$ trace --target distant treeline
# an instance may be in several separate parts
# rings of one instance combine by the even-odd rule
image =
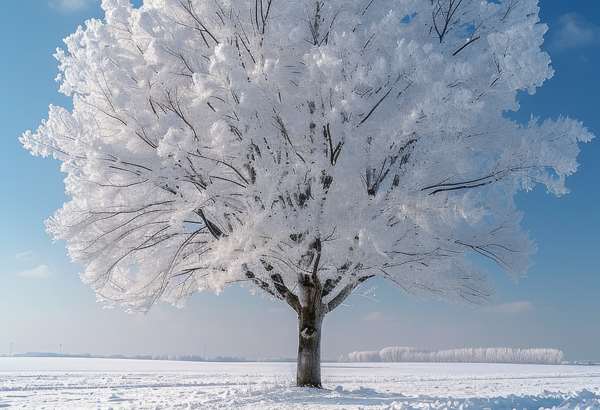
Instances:
[[[564,362],[564,355],[562,351],[555,349],[543,349],[539,348],[531,349],[503,348],[468,348],[434,351],[405,347],[394,346],[385,348],[379,351],[363,351],[353,352],[344,357],[341,361],[356,362],[437,362],[476,363],[502,363],[545,364],[560,364]]]
[[[565,363],[563,351],[552,349],[478,348],[468,348],[434,351],[405,347],[394,346],[385,348],[379,351],[359,351],[350,353],[339,358],[338,362],[442,362],[475,363],[556,364]],[[289,358],[252,359],[239,357],[220,356],[209,358],[197,355],[107,355],[77,354],[42,352],[31,352],[19,354],[13,354],[12,357],[87,358],[110,359],[149,360],[202,362],[295,362],[295,359]],[[591,362],[574,362],[570,364],[585,365],[595,365]]]
[[[110,355],[98,355],[85,353],[83,354],[57,353],[49,352],[30,352],[26,353],[21,353],[8,356],[4,355],[0,355],[0,357],[24,357],[47,358],[86,358],[109,359],[144,360],[175,361],[202,362],[295,362],[295,359],[287,358],[257,359],[250,359],[238,357],[220,356],[208,358],[196,355],[124,355],[120,354]]]
[[[208,359],[201,356],[189,355],[124,355],[120,354],[110,355],[99,355],[86,353],[80,354],[61,353],[43,352],[28,352],[26,353],[15,354],[11,357],[31,357],[62,358],[89,358],[112,359],[148,360],[162,360],[185,361],[196,361],[201,362],[210,360]],[[244,359],[230,357],[220,357],[216,358],[212,358],[210,361],[244,361]]]

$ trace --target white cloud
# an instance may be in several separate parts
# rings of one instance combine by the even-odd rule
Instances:
[[[533,310],[534,306],[531,302],[527,301],[516,301],[514,302],[506,303],[493,306],[490,306],[485,309],[488,312],[504,314],[516,314],[525,313]]]
[[[59,10],[63,12],[74,12],[82,10],[86,8],[95,2],[95,0],[49,0],[50,7]]]
[[[34,257],[34,253],[32,251],[28,250],[29,251],[24,251],[16,254],[15,257],[18,260],[22,261],[26,261],[30,260]]]
[[[17,276],[25,278],[38,279],[43,279],[48,278],[51,274],[50,268],[46,265],[43,264],[38,266],[31,269],[21,271],[16,273]]]
[[[373,311],[363,316],[363,320],[371,322],[383,321],[385,319],[385,315],[381,312],[377,311]]]
[[[551,42],[551,46],[559,50],[566,50],[600,45],[600,26],[596,25],[589,21],[583,16],[577,13],[567,13],[560,17]]]

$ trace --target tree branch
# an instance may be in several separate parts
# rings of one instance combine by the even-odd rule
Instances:
[[[347,285],[327,304],[327,312],[331,312],[344,302],[353,292],[357,287],[371,278],[375,277],[375,275],[369,275],[359,278],[358,282],[354,282]]]

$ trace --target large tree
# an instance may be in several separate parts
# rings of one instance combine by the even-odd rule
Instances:
[[[521,216],[514,204],[515,193],[542,184],[553,194],[565,194],[565,177],[577,170],[578,142],[593,138],[580,123],[566,118],[518,124],[505,114],[518,109],[517,96],[523,90],[531,93],[553,74],[549,57],[541,48],[547,27],[539,22],[537,0],[146,0],[138,9],[125,0],[103,0],[104,20],[90,20],[65,40],[67,49],[59,51],[61,92],[72,97],[73,110],[51,106],[48,120],[21,140],[34,155],[50,155],[62,162],[69,202],[47,222],[48,231],[57,239],[66,240],[71,258],[85,267],[82,277],[105,301],[122,304],[133,310],[147,310],[160,299],[176,303],[199,290],[219,291],[229,284],[244,282],[287,304],[299,315],[298,385],[320,387],[320,345],[322,320],[368,279],[380,276],[405,290],[478,302],[489,294],[474,255],[492,260],[513,275],[525,272],[533,245],[520,228]]]

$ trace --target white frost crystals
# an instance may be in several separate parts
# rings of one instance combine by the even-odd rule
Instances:
[[[539,23],[537,0],[513,1],[315,0],[147,0],[137,9],[126,0],[104,0],[105,20],[91,20],[65,40],[67,49],[59,52],[61,91],[73,99],[73,111],[51,106],[49,117],[37,131],[24,133],[21,143],[34,154],[61,160],[70,201],[48,221],[48,229],[57,239],[66,240],[71,257],[86,267],[83,277],[104,299],[144,311],[160,298],[177,303],[199,289],[219,290],[231,283],[246,282],[294,306],[307,299],[301,293],[311,283],[320,286],[322,302],[330,309],[339,305],[359,284],[377,275],[388,279],[406,290],[478,302],[488,294],[480,269],[467,262],[473,254],[492,260],[514,275],[525,272],[532,244],[519,226],[521,217],[512,199],[517,192],[541,184],[554,194],[566,194],[565,178],[577,170],[578,143],[593,138],[579,122],[564,118],[520,125],[506,118],[505,111],[517,109],[517,93],[522,90],[532,92],[553,74],[549,57],[541,48],[546,27]]]

